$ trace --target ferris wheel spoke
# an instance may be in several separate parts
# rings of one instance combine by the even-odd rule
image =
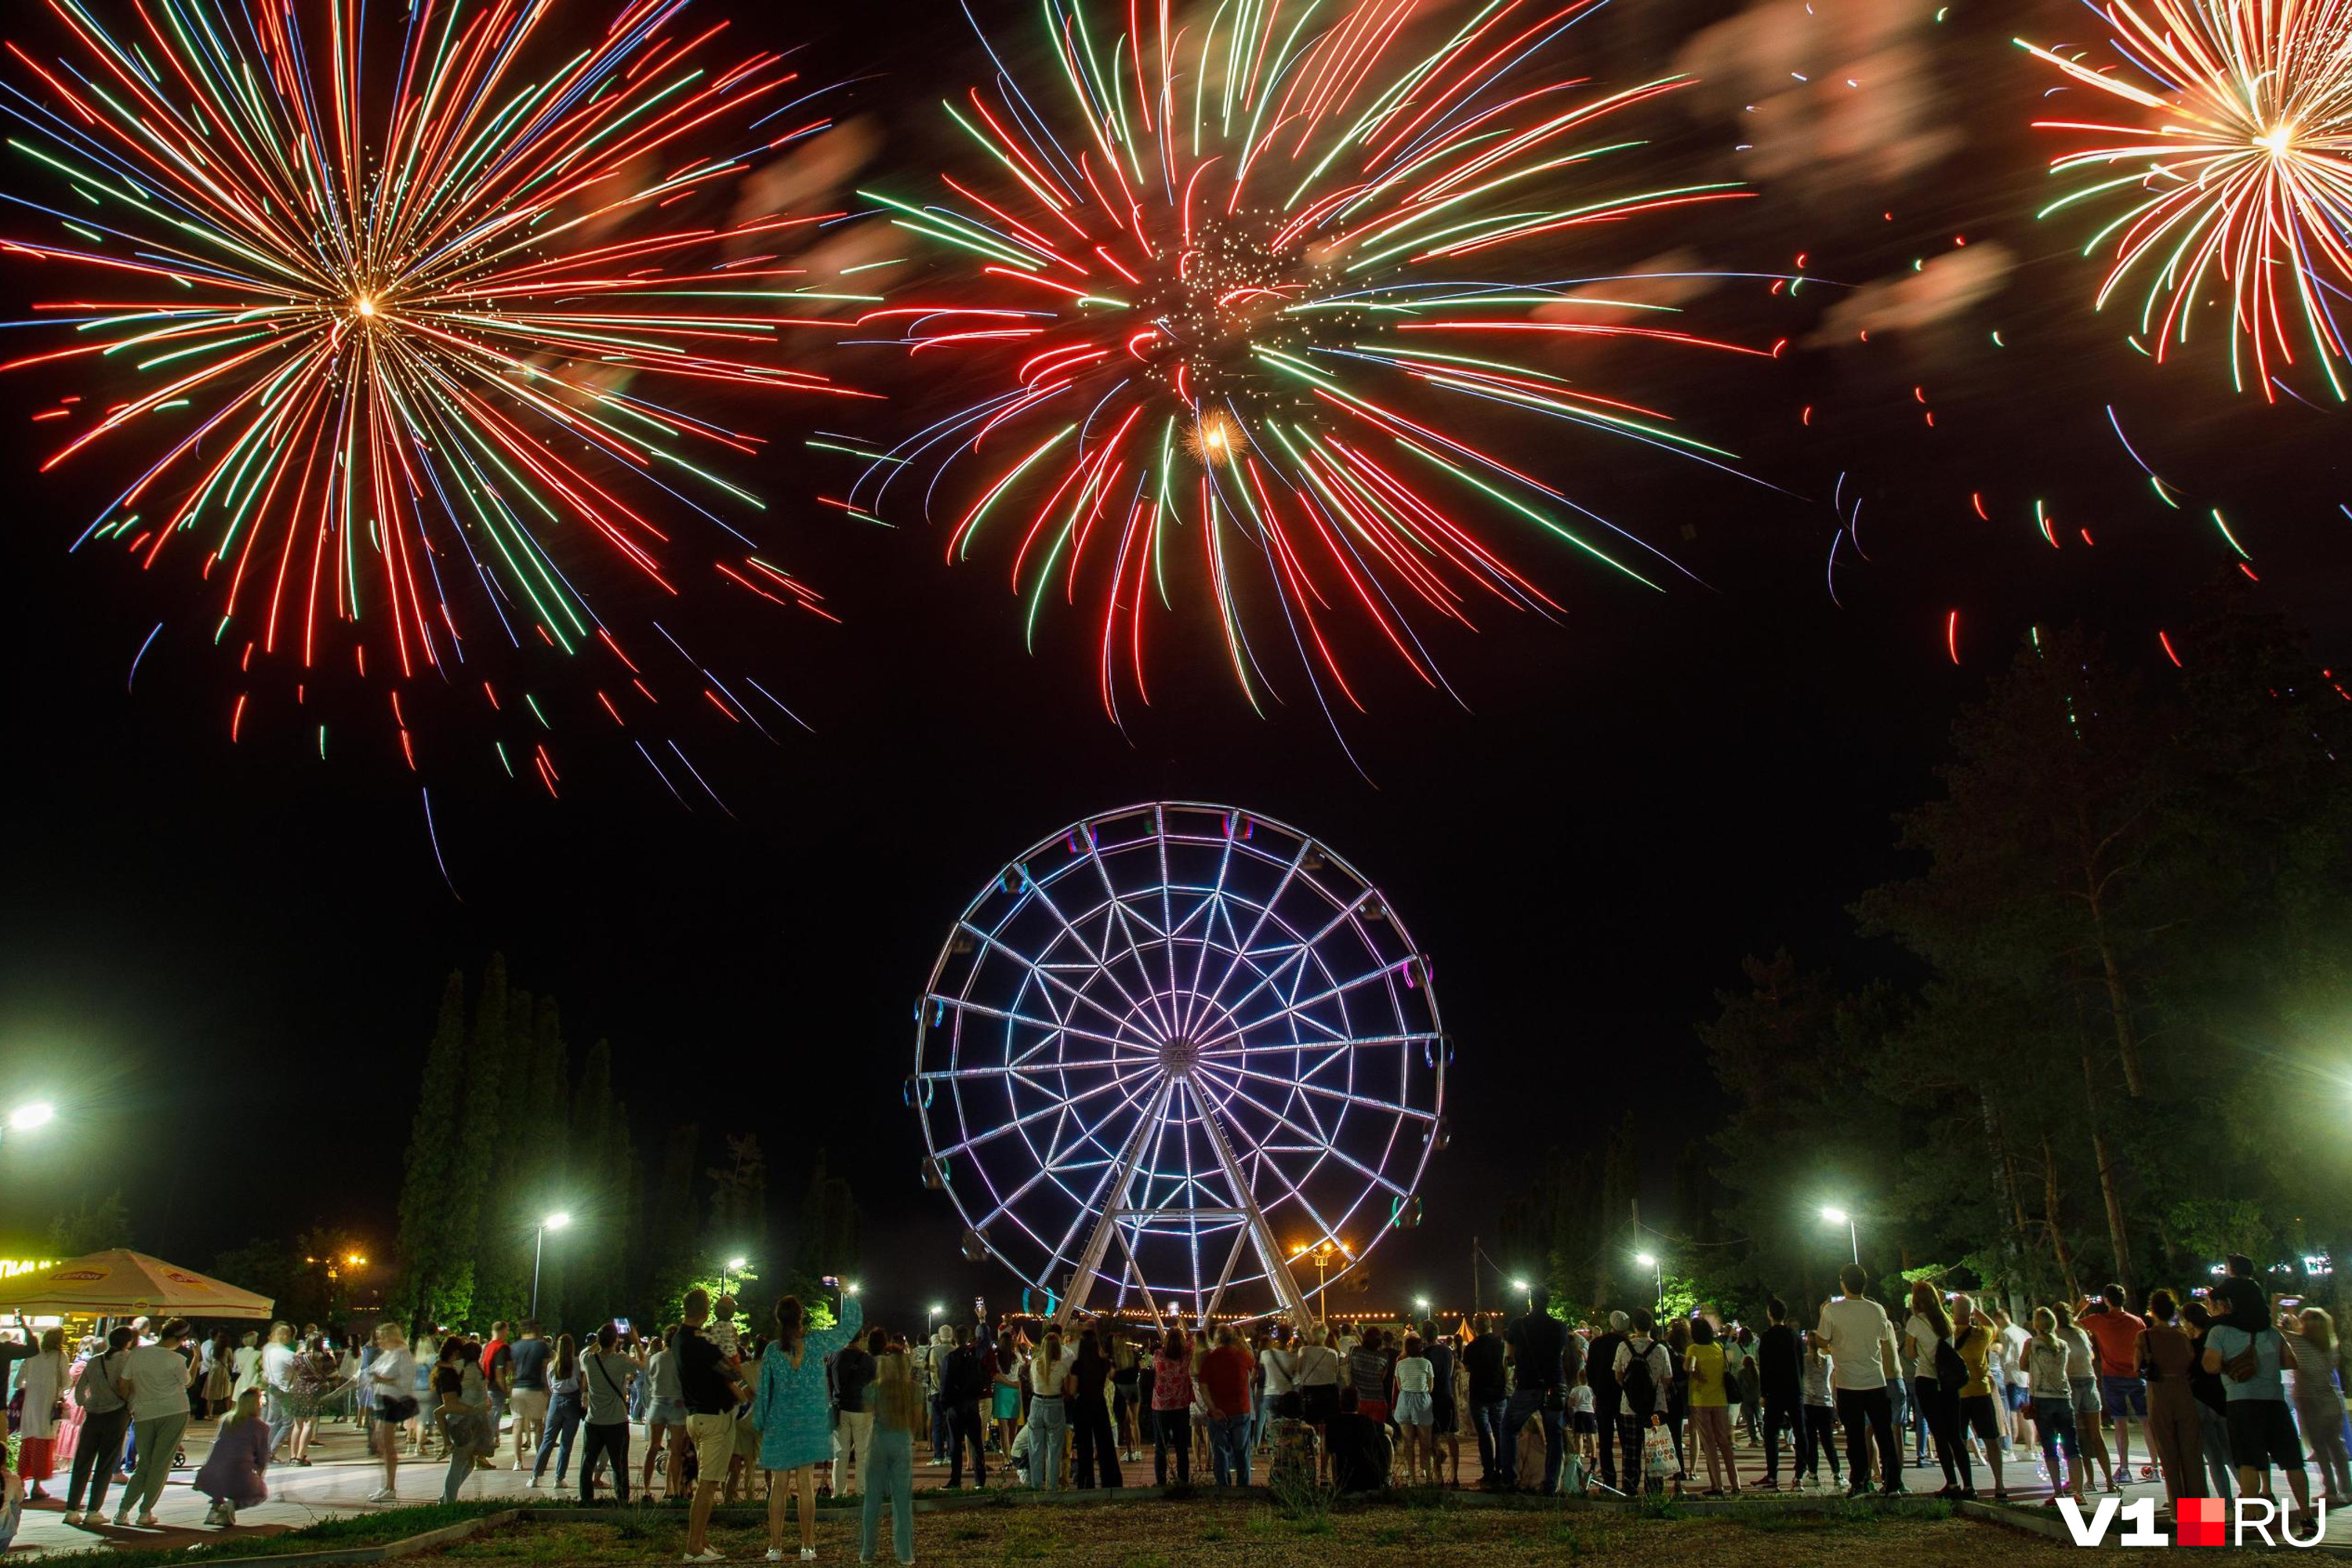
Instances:
[[[1028,884],[1034,898],[1054,918],[1094,966],[1094,972],[1118,991],[1131,1011],[1142,1011],[1142,1005],[1120,981],[1107,953],[1088,941],[1055,901],[1045,883],[1033,879]],[[1105,934],[1109,935],[1108,919]],[[1148,980],[1148,971],[1143,977]]]
[[[1142,1067],[1037,1110],[1016,1114],[1012,1120],[964,1139],[950,1146],[935,1151],[935,1157],[942,1159],[967,1152],[1010,1132],[1017,1131],[1037,1120],[1113,1091],[1137,1078],[1145,1077],[1157,1070],[1157,1063]]]
[[[1234,970],[1252,947],[1268,919],[1272,918],[1312,848],[1311,841],[1302,838],[1296,853],[1291,857],[1273,891],[1257,907],[1257,913],[1248,936],[1236,942],[1234,954],[1220,975],[1215,985],[1204,990],[1195,985],[1196,994],[1205,996],[1218,995],[1231,983]]]
[[[1193,965],[1181,1028],[1189,1035],[1195,1028],[1203,1002],[1201,984],[1215,937],[1216,918],[1223,913],[1229,932],[1233,923],[1226,910],[1226,887],[1232,863],[1233,843],[1229,837],[1222,847],[1215,880],[1182,924],[1189,925],[1196,912],[1201,921],[1201,937]],[[1170,919],[1171,941],[1176,933],[1177,922]],[[1174,960],[1171,947],[1171,966],[1172,982]]]
[[[1241,1058],[1294,1052],[1321,1052],[1327,1050],[1432,1042],[1444,1038],[1440,1031],[1410,1031],[1398,1033],[1366,1036],[1336,1035],[1332,1040],[1318,1042],[1284,1042],[1238,1045],[1215,1049],[1202,1048],[1196,1054],[1203,1060]]]
[[[1349,920],[1371,894],[1368,888],[1311,935],[1302,935],[1286,921],[1283,928],[1294,940],[1286,955],[1261,972],[1256,983],[1229,1004],[1221,1004],[1228,1014],[1238,1013],[1242,1007],[1292,966],[1302,964],[1339,925]],[[1236,955],[1235,963],[1250,954],[1245,951]]]
[[[967,921],[959,921],[960,929],[987,944],[992,952],[998,952],[1027,971],[1044,985],[1055,988],[1072,1002],[1091,1007],[1118,1030],[1129,1027],[1127,1019],[1048,966],[1013,949],[991,933]],[[1124,989],[1118,987],[1116,980],[1105,974],[1125,997]]]
[[[1054,1035],[1069,1035],[1116,1049],[1129,1046],[1139,1052],[1149,1051],[1151,1044],[1140,1037],[1130,1036],[1125,1038],[1089,1030],[1070,1023],[1040,1018],[1011,1009],[996,1007],[971,1000],[935,994],[929,1000],[951,1008],[1001,1021],[1015,1023]],[[943,1072],[922,1075],[940,1077],[955,1075]]]
[[[1403,959],[1328,987],[1311,995],[1287,999],[1273,1011],[1246,1021],[1237,1021],[1225,1034],[1202,1043],[1205,1046],[1223,1043],[1224,1039],[1285,1016],[1309,1017],[1306,1010],[1341,997],[1371,983],[1387,979],[1411,960]],[[1237,1015],[1243,997],[1231,1011]],[[1252,994],[1264,986],[1254,987]]]
[[[1433,1123],[1437,1119],[1434,1113],[1412,1106],[1351,1091],[1339,1089],[1301,1079],[1289,1079],[1246,1068],[1228,1067],[1218,1070],[1255,1080],[1297,1088],[1301,1091],[1357,1106],[1376,1110]]]
[[[1339,1147],[1335,1141],[1325,1137],[1320,1143],[1321,1152],[1400,1197],[1410,1196],[1409,1191],[1380,1170],[1364,1163]],[[1234,1091],[1263,1113],[1276,1121],[1311,1139],[1315,1135],[1282,1112],[1264,1103],[1236,1084]]]
[[[1104,896],[1108,900],[1105,936],[1108,939],[1112,919],[1116,920],[1128,951],[1144,984],[1152,1014],[1164,1036],[1174,1032],[1175,1024],[1168,1009],[1166,996],[1157,989],[1149,963],[1137,942],[1132,923],[1140,918],[1129,909],[1125,900],[1117,889],[1097,844],[1090,834],[1087,838],[1087,858],[1100,881]],[[1164,903],[1167,885],[1164,830],[1155,836],[1160,846],[1161,894]],[[1173,989],[1171,970],[1170,991]]]

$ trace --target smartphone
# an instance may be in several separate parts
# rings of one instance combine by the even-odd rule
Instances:
[[[986,1310],[985,1300],[983,1296],[976,1295],[972,1300],[972,1307],[975,1313],[983,1318],[986,1316]]]
[[[2300,1309],[2304,1303],[2304,1298],[2300,1296],[2282,1296],[2277,1299],[2276,1305],[2280,1310],[2292,1310]]]
[[[824,1276],[820,1282],[828,1289],[837,1289],[840,1283],[839,1276]]]
[[[626,1335],[633,1331],[631,1320],[627,1318],[618,1318],[614,1321],[614,1327],[618,1334]]]

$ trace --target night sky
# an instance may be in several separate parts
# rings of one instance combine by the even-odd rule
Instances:
[[[1843,913],[1861,889],[1905,870],[1889,817],[1929,793],[1945,729],[2032,624],[2085,620],[2157,679],[2169,673],[2156,639],[2237,562],[2204,515],[2220,505],[2255,558],[2256,600],[2309,632],[2317,663],[2352,661],[2352,531],[2342,412],[2234,394],[2213,353],[2156,368],[2086,307],[2097,269],[2074,254],[2083,229],[2034,221],[2048,152],[2024,129],[2051,83],[2008,39],[2090,40],[2088,12],[2061,4],[1822,4],[1796,41],[1824,79],[1860,73],[1880,119],[1855,148],[1781,144],[1789,169],[1735,211],[1609,243],[1620,266],[1689,247],[1715,268],[1814,276],[1798,302],[1727,286],[1694,308],[1749,340],[1794,339],[1778,362],[1609,357],[1604,377],[1739,452],[1752,483],[1582,438],[1507,444],[1659,542],[1705,580],[1656,595],[1515,538],[1566,612],[1556,625],[1499,608],[1433,645],[1465,706],[1426,689],[1360,637],[1349,647],[1370,711],[1342,720],[1346,750],[1293,679],[1264,720],[1241,701],[1211,644],[1167,636],[1150,707],[1113,728],[1097,702],[1086,622],[1046,616],[1031,656],[999,561],[948,568],[940,531],[904,509],[882,530],[812,503],[848,471],[799,445],[813,427],[886,430],[938,397],[881,348],[842,363],[894,405],[846,416],[782,403],[751,415],[776,442],[754,471],[780,550],[844,622],[746,615],[697,630],[773,680],[814,732],[715,747],[712,779],[734,813],[683,812],[634,761],[572,745],[561,802],[455,752],[412,774],[371,714],[334,714],[342,741],[321,763],[305,720],[254,721],[230,744],[234,658],[211,647],[192,559],[144,574],[112,552],[65,549],[110,492],[108,463],[35,477],[51,441],[15,442],[7,552],[12,841],[0,913],[0,1100],[45,1092],[67,1119],[0,1152],[0,1253],[21,1256],[53,1208],[120,1185],[144,1248],[200,1266],[224,1247],[331,1222],[389,1240],[419,1060],[446,974],[502,951],[515,983],[560,1000],[574,1052],[610,1037],[644,1149],[677,1120],[759,1133],[787,1210],[819,1143],[866,1207],[871,1289],[887,1311],[1011,1286],[1003,1270],[960,1262],[951,1207],[919,1184],[918,1124],[900,1103],[916,995],[955,914],[1022,847],[1080,817],[1155,797],[1241,805],[1317,834],[1383,889],[1432,955],[1458,1055],[1448,1101],[1455,1137],[1425,1187],[1428,1226],[1382,1243],[1370,1300],[1466,1296],[1468,1244],[1555,1145],[1591,1142],[1637,1103],[1657,1169],[1706,1128],[1715,1087],[1691,1032],[1748,954],[1780,946],[1848,976],[1908,973]],[[950,7],[905,4],[905,23],[816,41],[812,70],[867,73],[850,110],[879,142],[859,178],[912,185],[938,164],[937,100],[971,78],[976,52]],[[1843,290],[1964,249],[2000,247],[1989,295],[1864,344],[1821,326]],[[1769,22],[1803,5],[1620,2],[1584,32],[1602,80],[1665,69],[1710,24]],[[1669,163],[1718,174],[1772,148],[1719,93],[1665,112]],[[2141,454],[2197,502],[2167,511],[2114,437],[2110,405]],[[16,373],[0,413],[19,416],[63,386]],[[767,8],[744,8],[745,47],[792,42]],[[974,3],[1024,48],[1034,7]],[[1830,542],[1858,497],[1861,526],[1825,581]],[[125,691],[132,654],[159,618],[173,626]],[[2054,552],[2033,527],[2037,498],[2062,525]],[[425,832],[428,785],[446,879]]]

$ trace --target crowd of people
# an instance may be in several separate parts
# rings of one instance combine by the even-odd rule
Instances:
[[[1759,1328],[1706,1307],[1664,1320],[1640,1307],[1571,1325],[1537,1288],[1524,1314],[1486,1333],[1437,1324],[1154,1327],[1108,1316],[1061,1324],[981,1314],[913,1339],[866,1324],[854,1290],[824,1329],[790,1296],[753,1328],[729,1298],[691,1291],[679,1321],[650,1334],[611,1321],[580,1340],[526,1322],[409,1339],[394,1322],[338,1349],[314,1326],[196,1335],[184,1320],[124,1327],[68,1350],[59,1329],[11,1347],[19,1464],[6,1485],[38,1502],[66,1456],[65,1521],[148,1525],[193,1418],[220,1423],[193,1485],[223,1527],[266,1497],[272,1467],[307,1465],[322,1418],[357,1424],[383,1478],[370,1501],[397,1501],[403,1458],[443,1461],[438,1496],[454,1502],[476,1471],[506,1466],[582,1496],[689,1498],[687,1561],[717,1561],[708,1525],[718,1502],[766,1499],[770,1560],[781,1561],[794,1512],[801,1560],[814,1559],[816,1498],[862,1494],[861,1557],[873,1559],[886,1506],[896,1555],[910,1561],[915,1448],[925,1436],[951,1488],[1009,1479],[1044,1492],[1121,1487],[1150,1449],[1152,1483],[1247,1488],[1262,1478],[1361,1492],[1400,1485],[1463,1485],[1463,1429],[1473,1436],[1484,1487],[1539,1492],[1685,1490],[1710,1496],[1821,1488],[1900,1494],[1906,1441],[1915,1465],[1940,1467],[1944,1496],[2008,1500],[2012,1476],[2029,1468],[2055,1500],[2120,1485],[2160,1474],[2169,1500],[2288,1491],[2294,1521],[2313,1509],[2306,1455],[2332,1508],[2352,1501],[2340,1342],[2326,1310],[2264,1296],[2249,1259],[2232,1258],[2226,1277],[2189,1296],[2158,1288],[2135,1304],[2122,1287],[2023,1312],[1920,1281],[1889,1312],[1856,1266],[1801,1317],[1771,1298]],[[1762,1477],[1743,1479],[1734,1441],[1761,1451]]]

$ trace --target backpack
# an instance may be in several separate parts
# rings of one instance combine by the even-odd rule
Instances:
[[[1656,1410],[1658,1404],[1658,1390],[1650,1356],[1659,1349],[1659,1342],[1653,1341],[1647,1350],[1629,1354],[1629,1365],[1620,1383],[1623,1408],[1627,1414],[1645,1418]]]
[[[1958,1342],[1950,1337],[1937,1339],[1934,1352],[1934,1363],[1939,1392],[1947,1397],[1956,1397],[1969,1380],[1967,1363],[1958,1349]],[[1972,1327],[1963,1331],[1961,1338],[1975,1331]]]

